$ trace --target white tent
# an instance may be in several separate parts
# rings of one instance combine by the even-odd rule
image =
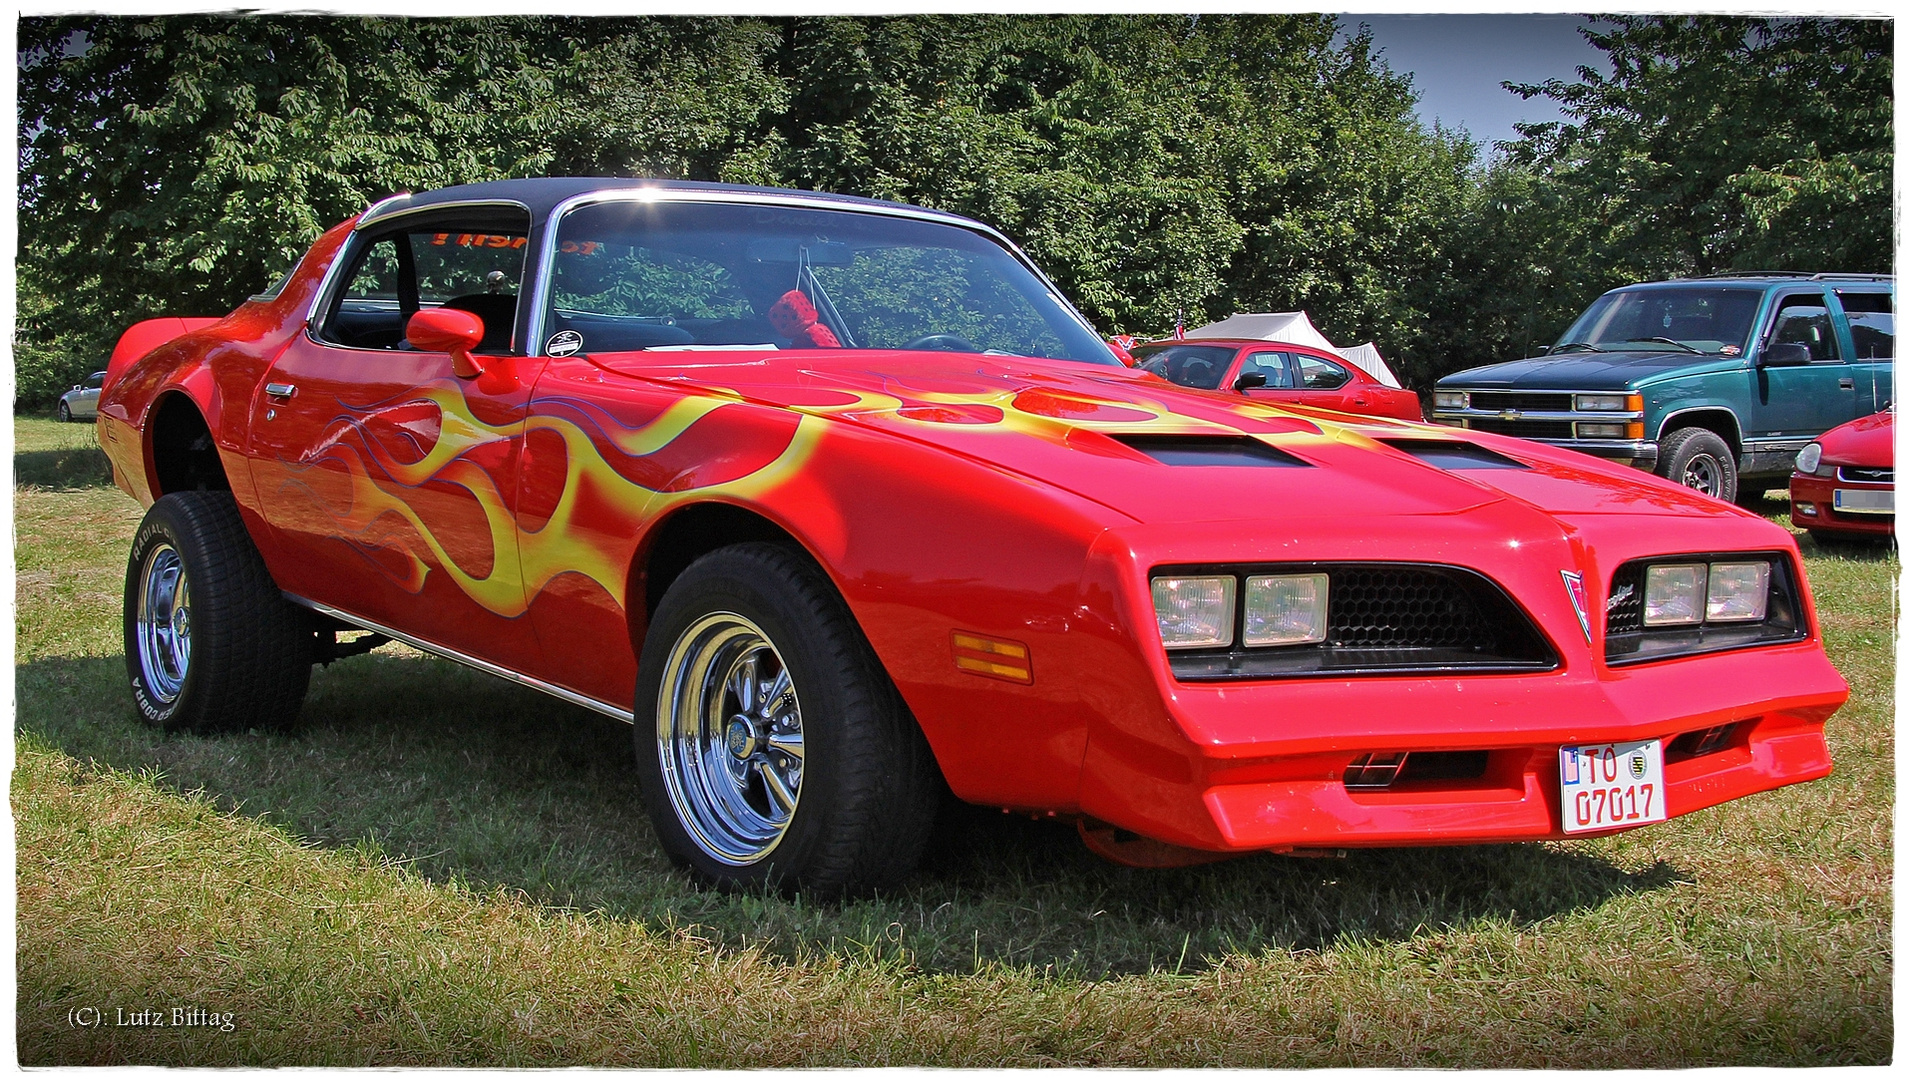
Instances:
[[[1387,386],[1400,387],[1401,383],[1371,342],[1349,348],[1341,348],[1332,344],[1313,325],[1304,311],[1293,312],[1236,314],[1226,319],[1184,332],[1186,338],[1246,338],[1305,345],[1335,353]]]

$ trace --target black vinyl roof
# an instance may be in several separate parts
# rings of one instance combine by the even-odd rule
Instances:
[[[737,193],[839,204],[846,208],[864,208],[932,215],[967,224],[974,224],[958,215],[895,202],[822,192],[706,182],[642,178],[546,177],[483,182],[394,196],[374,205],[361,220],[361,224],[397,213],[406,213],[434,206],[473,202],[509,201],[529,207],[533,222],[543,223],[557,206],[573,197],[597,191],[649,188],[662,190]]]

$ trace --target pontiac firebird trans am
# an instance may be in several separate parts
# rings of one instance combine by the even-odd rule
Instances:
[[[480,184],[388,199],[323,235],[284,280],[221,320],[160,320],[130,329],[111,361],[97,427],[121,488],[150,506],[130,551],[124,624],[131,692],[145,719],[170,729],[213,730],[294,718],[314,666],[397,639],[634,723],[644,804],[668,853],[705,881],[838,893],[893,884],[918,861],[942,796],[1074,822],[1095,851],[1135,865],[1176,865],[1239,853],[1577,837],[1627,829],[1829,772],[1823,724],[1848,693],[1825,654],[1794,541],[1769,521],[1654,477],[1534,442],[1187,389],[1122,365],[1047,279],[994,229],[942,212],[825,194],[653,181],[549,179]]]

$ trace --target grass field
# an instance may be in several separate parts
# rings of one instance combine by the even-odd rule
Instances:
[[[668,867],[637,804],[627,726],[395,645],[318,671],[297,732],[166,737],[137,723],[125,689],[118,614],[125,556],[140,510],[106,481],[85,426],[16,419],[17,696],[18,1048],[22,1064],[689,1066],[971,1065],[1595,1067],[1878,1064],[1891,1060],[1894,555],[1877,549],[1804,550],[1832,654],[1855,694],[1829,726],[1835,775],[1614,838],[1568,843],[1354,853],[1336,861],[1259,856],[1184,871],[1135,871],[1100,863],[1065,828],[975,812],[949,823],[930,862],[897,895],[839,906],[696,891]]]

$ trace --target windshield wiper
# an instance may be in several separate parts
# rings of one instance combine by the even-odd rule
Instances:
[[[1570,349],[1583,349],[1595,352],[1601,352],[1605,351],[1590,343],[1589,342],[1569,342],[1554,346],[1550,351],[1550,355]]]
[[[1675,346],[1691,353],[1701,354],[1702,350],[1697,349],[1685,343],[1664,336],[1657,336],[1638,340],[1643,340]]]

